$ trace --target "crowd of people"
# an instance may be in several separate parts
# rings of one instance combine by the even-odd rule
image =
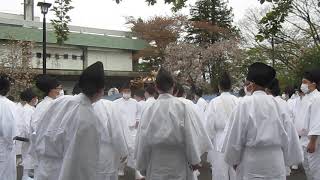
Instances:
[[[320,110],[320,94],[317,88],[320,84],[320,69],[306,70],[302,78],[301,87],[287,97],[280,97],[280,87],[274,68],[262,63],[255,63],[249,66],[244,88],[245,96],[240,98],[232,94],[232,82],[228,72],[223,73],[218,82],[220,95],[208,102],[202,97],[203,93],[200,88],[195,88],[193,97],[188,99],[185,88],[165,69],[161,68],[158,73],[154,84],[132,92],[129,86],[122,87],[121,96],[113,101],[104,99],[105,78],[103,64],[98,61],[83,71],[73,91],[73,95],[64,95],[62,87],[58,80],[48,75],[42,75],[36,78],[36,87],[43,92],[44,97],[38,104],[38,98],[33,89],[29,88],[21,92],[20,103],[13,102],[7,98],[10,87],[10,78],[5,74],[0,74],[0,177],[4,180],[17,180],[16,166],[23,166],[23,180],[117,180],[119,176],[125,176],[127,166],[135,170],[135,180],[196,180],[202,167],[203,155],[207,153],[206,160],[211,164],[212,180],[285,180],[292,170],[302,163],[308,180],[320,180]],[[109,95],[119,93],[115,87],[109,90]]]

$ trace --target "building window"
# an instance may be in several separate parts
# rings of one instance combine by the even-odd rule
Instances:
[[[36,57],[39,58],[43,57],[42,56],[42,54],[40,53],[36,53]]]
[[[60,59],[60,58],[59,54],[55,54],[55,59],[58,59],[56,60]]]
[[[68,59],[68,54],[64,54],[63,57],[64,55],[64,59]]]
[[[72,55],[72,59],[75,60],[77,60],[77,56],[76,55]]]
[[[48,58],[51,58],[51,54],[46,54],[47,59]]]

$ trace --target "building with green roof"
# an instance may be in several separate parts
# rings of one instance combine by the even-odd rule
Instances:
[[[99,29],[75,26],[70,26],[70,34],[67,41],[62,45],[57,45],[55,35],[50,24],[48,24],[47,39],[47,73],[58,77],[66,89],[70,91],[83,69],[97,61],[101,61],[104,65],[107,83],[105,87],[120,87],[131,79],[138,76],[142,75],[141,72],[135,72],[133,69],[133,54],[147,46],[145,41],[132,37],[130,32]],[[39,74],[42,73],[42,23],[38,21],[28,21],[23,19],[18,15],[0,13],[0,39],[1,43],[0,48],[1,55],[7,54],[7,43],[12,40],[32,42],[32,63],[33,67]]]

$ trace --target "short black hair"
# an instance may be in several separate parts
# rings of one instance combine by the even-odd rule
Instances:
[[[200,97],[204,96],[203,95],[203,90],[200,88],[196,88],[195,90],[195,94]]]
[[[10,95],[6,97],[8,98],[6,99],[8,99],[13,102],[15,102],[15,100],[14,96]]]
[[[238,93],[239,97],[244,97],[246,95],[244,89],[245,88],[241,88]]]
[[[32,101],[33,98],[37,97],[37,96],[33,91],[31,88],[29,88],[25,90],[20,94],[20,99],[23,101],[29,102],[28,103]]]
[[[74,86],[74,87],[72,91],[72,95],[76,95],[81,93],[82,91],[80,87],[79,88],[79,83],[77,82]]]
[[[178,97],[182,97],[185,93],[185,91],[182,85],[178,83],[176,83],[174,87],[174,89],[173,93],[178,95],[176,96]]]
[[[228,91],[230,90],[232,86],[231,82],[231,78],[229,74],[227,72],[223,72],[223,73],[220,78],[219,81],[219,86],[222,91]]]
[[[156,94],[156,88],[155,90],[154,86],[148,86],[145,90],[146,92],[152,96],[155,96]]]
[[[158,73],[155,81],[156,84],[158,89],[164,92],[168,92],[174,85],[174,80],[171,74],[172,73],[170,73],[163,68],[161,68]]]
[[[280,94],[280,90],[281,92],[278,79],[274,79],[267,88],[268,88],[273,96],[279,96]]]
[[[134,91],[134,95],[142,98],[146,98],[144,96],[145,91],[142,89],[138,89]]]
[[[5,74],[0,74],[0,95],[5,96],[6,96],[10,89],[10,78]]]
[[[292,86],[286,86],[284,91],[286,95],[287,93],[289,97],[290,98],[295,92],[295,88]]]

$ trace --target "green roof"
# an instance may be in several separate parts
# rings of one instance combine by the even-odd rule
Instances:
[[[72,45],[92,47],[111,48],[115,49],[136,50],[140,50],[146,47],[147,45],[145,41],[137,39],[133,39],[122,37],[118,37],[99,35],[90,34],[76,33],[70,33],[67,41],[63,43],[67,45]],[[15,40],[29,41],[36,42],[42,42],[42,30],[40,29],[21,27],[17,27],[5,25],[0,25],[0,39],[10,40],[14,39]],[[53,31],[47,31],[47,42],[55,44],[56,43],[56,39],[55,35]]]

